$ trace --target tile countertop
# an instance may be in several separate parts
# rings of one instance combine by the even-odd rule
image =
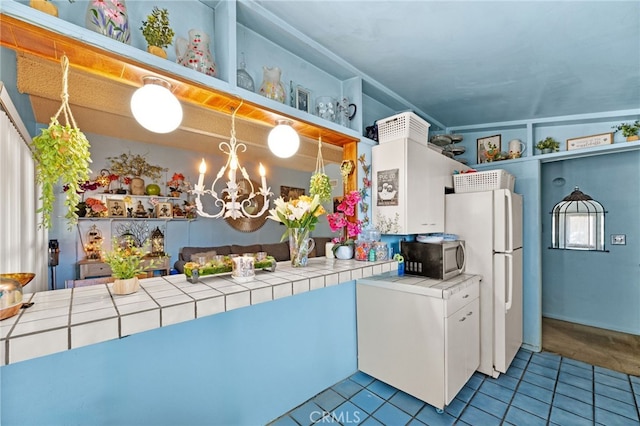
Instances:
[[[424,277],[408,275],[398,276],[396,269],[379,275],[368,277],[364,277],[358,280],[358,284],[363,284],[392,289],[444,299],[448,299],[454,294],[481,280],[481,275],[462,274],[445,281]]]
[[[306,292],[396,270],[398,262],[392,261],[364,262],[352,260],[337,260],[321,257],[309,259],[308,267],[292,268],[289,262],[279,262],[275,272],[257,271],[254,281],[238,283],[229,275],[200,277],[200,282],[195,284],[190,283],[184,274],[150,278],[140,280],[141,288],[138,292],[128,295],[112,295],[112,284],[101,284],[92,286],[25,294],[23,300],[35,304],[13,317],[0,321],[0,366],[22,361],[126,336],[133,334]]]

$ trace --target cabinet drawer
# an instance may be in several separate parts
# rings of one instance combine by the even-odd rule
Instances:
[[[479,297],[479,282],[476,282],[451,296],[450,298],[445,301],[445,310],[444,314],[445,318],[453,314],[465,305],[469,303],[475,299]]]
[[[110,267],[105,263],[99,262],[94,263],[89,263],[80,265],[80,271],[81,279],[86,277],[99,276],[106,276],[111,275],[112,272]]]

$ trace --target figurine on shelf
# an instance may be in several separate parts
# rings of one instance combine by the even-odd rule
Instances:
[[[136,208],[135,213],[134,213],[136,218],[146,218],[149,216],[148,215],[142,203],[143,202],[139,200],[137,205]]]

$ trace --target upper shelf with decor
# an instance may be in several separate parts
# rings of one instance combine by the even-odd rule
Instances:
[[[277,119],[289,119],[293,121],[293,126],[300,135],[316,140],[321,133],[324,142],[339,146],[359,141],[359,134],[354,131],[339,131],[334,126],[322,127],[289,106],[276,103],[259,96],[246,96],[225,80],[225,62],[230,63],[223,53],[219,55],[220,78],[213,77],[142,51],[147,46],[139,31],[133,31],[131,36],[136,47],[120,42],[59,18],[48,15],[15,1],[7,0],[0,3],[1,46],[57,62],[64,52],[67,56],[72,67],[103,78],[137,88],[142,85],[142,77],[150,75],[166,78],[174,88],[174,94],[182,101],[228,114],[230,110],[238,105],[239,97],[245,98],[244,107],[238,114],[238,118],[273,126]],[[130,13],[137,8],[151,8],[147,2],[129,1]],[[69,16],[74,16],[70,8],[81,7],[81,3],[63,4]],[[225,14],[216,14],[210,18],[223,22],[229,22]],[[130,27],[137,28],[137,19],[129,23]],[[138,14],[141,20],[149,11]],[[219,36],[220,44],[224,44],[225,37]],[[235,68],[235,53],[232,61]]]
[[[640,118],[640,109],[628,110],[518,121],[498,123],[488,123],[474,126],[454,127],[447,129],[449,133],[462,135],[465,140],[461,143],[466,149],[467,160],[470,165],[482,167],[495,167],[494,162],[487,162],[487,158],[482,155],[484,142],[490,141],[496,146],[496,150],[508,163],[534,160],[544,162],[548,162],[601,154],[620,152],[639,149],[640,145],[637,141],[629,141],[617,128],[623,123],[633,123]],[[542,152],[540,142],[550,138],[558,142],[558,146],[549,152]],[[510,150],[516,147],[520,149],[519,153]],[[523,144],[518,144],[515,140],[519,140]]]

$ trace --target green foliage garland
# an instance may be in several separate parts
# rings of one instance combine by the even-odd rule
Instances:
[[[62,126],[57,119],[53,119],[48,128],[42,130],[41,134],[35,137],[32,142],[33,154],[36,164],[36,182],[42,186],[42,207],[37,211],[42,213],[42,227],[51,228],[51,214],[53,210],[55,201],[54,185],[60,180],[69,188],[65,193],[65,205],[67,209],[65,216],[70,228],[77,223],[78,216],[76,210],[77,204],[82,200],[78,192],[83,192],[78,183],[89,180],[89,163],[91,162],[89,150],[90,145],[84,134],[78,128],[72,128],[69,124]]]

